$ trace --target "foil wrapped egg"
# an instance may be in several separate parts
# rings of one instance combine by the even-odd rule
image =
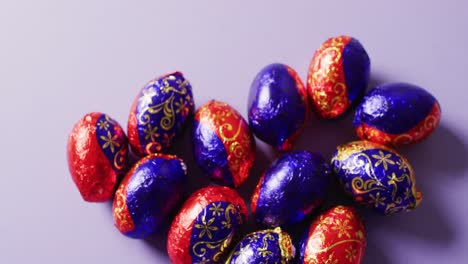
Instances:
[[[388,83],[374,88],[366,95],[361,103],[356,110],[353,123],[356,131],[359,137],[364,140],[368,140],[382,144],[389,145],[398,146],[416,143],[421,141],[428,137],[438,126],[440,119],[441,111],[440,106],[435,97],[425,90],[415,85],[404,83]]]
[[[324,199],[332,177],[332,172],[328,162],[325,162],[321,155],[312,153],[308,151],[292,151],[281,156],[269,167],[259,181],[257,185],[251,200],[251,206],[252,212],[255,216],[256,221],[268,227],[274,227],[293,224],[301,221],[322,203]]]
[[[68,167],[73,180],[77,187],[83,199],[89,202],[102,202],[110,200],[113,196],[118,183],[125,171],[128,148],[127,138],[121,126],[114,120],[107,115],[102,113],[95,112],[87,114],[75,124],[68,138],[67,151]]]
[[[131,108],[128,120],[128,126],[127,130],[128,134],[129,142],[134,153],[141,157],[149,154],[166,152],[171,145],[174,138],[180,134],[188,117],[194,112],[194,103],[191,86],[180,72],[174,72],[149,81],[141,90],[138,94]]]
[[[214,263],[220,261],[233,241],[239,236],[241,226],[247,219],[247,208],[242,198],[238,195],[236,191],[230,188],[221,186],[210,186],[201,189],[193,193],[184,204],[172,223],[168,236],[167,245],[167,249],[169,257],[172,263],[182,264],[187,263]]]
[[[292,263],[295,256],[295,250],[291,238],[288,233],[282,231],[280,227],[273,229],[263,230],[254,232],[247,235],[241,240],[230,254],[226,264],[236,264],[259,263]]]
[[[367,53],[361,44],[357,39],[347,36],[340,36],[331,38],[324,42],[316,51],[310,65],[308,74],[307,85],[308,93],[317,114],[322,118],[328,119],[338,117],[344,113],[349,109],[351,105],[358,102],[364,94],[367,87],[370,73],[370,60]]]
[[[360,217],[354,208],[347,206],[336,206],[321,214],[318,218],[313,221],[300,242],[299,263],[309,264],[330,263],[357,264],[361,263],[364,256],[366,245],[366,234],[365,229]]]
[[[250,92],[248,102],[248,118],[249,124],[253,132],[258,138],[280,150],[290,150],[295,139],[303,129],[306,121],[309,115],[309,104],[305,87],[295,71],[287,65],[277,63],[266,66],[258,73],[250,87]]]
[[[379,144],[368,141],[355,141],[338,147],[331,161],[333,169],[345,191],[354,197],[354,200],[382,214],[391,214],[416,208],[422,199],[422,194],[416,190],[416,186],[415,175],[411,166],[406,158],[394,150]]]
[[[238,187],[247,179],[255,158],[255,142],[252,134],[246,122],[238,112],[228,104],[222,102],[211,100],[196,111],[193,127],[192,140],[195,160],[202,170],[216,180],[226,185]]]
[[[160,230],[161,225],[178,203],[183,193],[188,179],[187,174],[187,168],[184,162],[179,158],[175,156],[162,154],[152,154],[143,158],[136,163],[127,174],[120,185],[115,195],[113,206],[113,211],[114,223],[118,230],[125,235],[132,238],[146,238],[156,233]]]

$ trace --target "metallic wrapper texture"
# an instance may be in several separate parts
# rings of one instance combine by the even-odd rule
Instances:
[[[301,221],[322,203],[331,182],[332,172],[328,162],[325,162],[321,155],[312,153],[308,151],[294,151],[284,154],[269,167],[261,178],[257,185],[251,200],[251,206],[252,212],[255,216],[256,221],[268,227],[287,226]]]
[[[166,152],[171,145],[174,138],[180,134],[187,119],[194,110],[194,103],[191,86],[179,71],[155,79],[150,81],[143,87],[132,105],[128,121],[128,126],[127,130],[130,144],[134,153],[141,157],[149,154],[156,153]]]
[[[370,72],[370,60],[368,55],[362,45],[357,39],[347,36],[340,36],[331,38],[324,42],[315,53],[309,68],[307,83],[307,90],[315,110],[320,117],[327,119],[335,118],[343,114],[352,105],[360,100],[364,94],[368,83]]]
[[[228,248],[231,244],[240,234],[241,225],[247,220],[247,208],[242,198],[231,188],[219,186],[210,186],[201,189],[192,194],[182,207],[172,224],[168,235],[167,248],[169,257],[172,263],[176,264],[195,263],[215,263],[221,261]]]
[[[322,214],[312,222],[300,243],[299,263],[312,264],[338,263],[343,264],[357,264],[361,263],[364,256],[366,245],[366,234],[364,226],[360,218],[354,208],[346,206],[336,206]]]
[[[422,199],[422,194],[417,191],[414,172],[406,158],[394,150],[379,144],[368,141],[358,141],[338,146],[337,150],[334,155],[331,162],[334,170],[345,191],[354,197],[354,200],[381,213],[386,215],[409,210],[416,208]]]
[[[438,101],[429,93],[425,90],[415,85],[404,83],[390,83],[375,87],[366,95],[361,103],[356,110],[354,120],[354,127],[359,137],[364,140],[368,140],[382,144],[392,146],[398,146],[416,143],[421,141],[428,137],[437,127],[440,121],[441,110]]]
[[[258,73],[250,87],[250,92],[248,102],[248,118],[250,126],[253,132],[258,138],[280,150],[289,150],[291,149],[295,139],[302,131],[309,116],[309,104],[305,87],[295,71],[290,67],[286,65],[277,63],[269,65],[264,68]]]
[[[292,263],[295,256],[295,250],[291,238],[287,233],[282,231],[280,227],[277,228],[253,232],[247,235],[241,240],[230,254],[226,264],[237,264],[260,263],[280,263],[285,264]]]
[[[162,223],[178,203],[182,195],[188,179],[187,174],[187,168],[185,164],[181,159],[171,155],[157,154],[153,154],[145,157],[138,161],[127,174],[120,185],[117,191],[114,199],[113,208],[114,224],[121,233],[132,238],[146,238],[158,232]]]
[[[196,111],[193,127],[192,140],[195,160],[202,170],[214,179],[223,184],[236,187],[240,186],[247,178],[255,159],[255,141],[247,123],[237,111],[227,104],[219,101],[211,100]]]
[[[125,172],[126,162],[128,151],[128,145],[126,136],[121,126],[114,120],[107,115],[102,113],[95,112],[87,114],[75,124],[68,138],[67,151],[67,156],[69,169],[71,176],[84,200],[90,202],[103,202],[112,199],[117,185],[119,181]]]

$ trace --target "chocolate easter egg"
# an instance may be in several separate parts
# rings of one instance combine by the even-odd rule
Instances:
[[[68,138],[67,151],[68,166],[71,176],[84,200],[90,202],[103,202],[109,200],[113,197],[117,185],[121,177],[125,172],[125,167],[128,150],[127,139],[120,125],[106,114],[95,112],[87,114],[74,125],[73,129]]]
[[[368,55],[362,45],[357,39],[347,36],[340,36],[331,38],[324,42],[315,53],[310,65],[308,74],[307,85],[308,93],[316,112],[320,117],[328,119],[337,117],[341,115],[353,104],[360,100],[364,94],[368,83],[370,71],[370,60]]]
[[[390,83],[375,87],[366,95],[361,103],[356,110],[354,120],[354,126],[358,135],[361,139],[368,140],[382,144],[397,146],[420,142],[426,138],[435,130],[439,123],[441,111],[438,101],[429,93],[425,90],[417,86],[405,83]]]
[[[160,154],[152,154],[143,158],[136,163],[127,174],[120,185],[116,193],[113,205],[113,213],[115,225],[121,233],[132,238],[146,238],[158,232],[162,223],[177,204],[183,192],[187,182],[187,169],[185,163],[180,159],[175,156]]]
[[[262,263],[292,263],[295,255],[295,249],[292,243],[291,237],[279,227],[278,228],[253,232],[247,235],[241,240],[230,254],[226,264]]]
[[[394,150],[379,144],[368,141],[355,141],[338,147],[332,159],[332,166],[345,191],[354,197],[354,200],[383,214],[391,214],[416,208],[422,199],[422,195],[416,188],[415,175],[412,168],[406,158]]]
[[[366,234],[363,223],[354,208],[346,206],[336,206],[322,214],[312,222],[300,243],[300,251],[298,263],[311,264],[333,263],[352,264],[357,264],[361,263],[365,252],[366,244]]]
[[[321,155],[312,153],[308,151],[293,151],[282,155],[267,169],[257,185],[251,200],[251,208],[257,222],[269,227],[274,227],[296,223],[303,220],[309,213],[320,205],[323,201],[332,177],[329,163],[325,162]]]
[[[212,263],[219,262],[233,240],[239,235],[240,227],[247,219],[247,208],[242,198],[238,195],[236,191],[227,187],[217,186],[210,186],[201,189],[193,193],[184,204],[172,223],[168,236],[167,245],[168,254],[172,263],[184,264],[185,263]]]
[[[219,101],[211,100],[196,111],[193,127],[193,135],[192,140],[195,160],[202,170],[216,180],[226,185],[238,187],[247,179],[255,158],[255,142],[252,134],[246,122],[236,110],[227,104]]]
[[[187,119],[194,110],[194,104],[191,85],[189,83],[180,72],[174,72],[149,81],[141,90],[135,100],[131,109],[128,121],[128,131],[129,142],[132,148],[133,152],[139,156],[144,156],[153,153],[165,152],[170,147],[174,137],[180,134]]]
[[[290,150],[295,139],[303,129],[309,114],[309,105],[305,88],[302,82],[295,71],[287,65],[277,63],[266,66],[258,73],[250,87],[250,93],[248,101],[248,116],[249,124],[254,134],[260,139],[280,150]]]

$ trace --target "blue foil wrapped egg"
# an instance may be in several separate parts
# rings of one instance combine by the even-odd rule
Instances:
[[[295,255],[295,250],[290,236],[279,227],[273,229],[263,230],[254,232],[247,235],[241,240],[230,254],[226,264],[266,263],[292,263]]]
[[[305,87],[295,71],[287,65],[276,63],[267,66],[258,73],[250,87],[250,92],[248,102],[248,118],[249,124],[254,134],[260,139],[280,150],[290,150],[295,139],[303,129],[306,121],[309,115],[309,104]]]
[[[353,196],[355,201],[373,209],[378,212],[386,215],[409,210],[416,208],[422,199],[422,193],[417,191],[414,172],[407,159],[394,150],[382,145],[368,141],[355,141],[338,147],[331,161],[333,169],[346,192]]]
[[[216,180],[226,185],[237,187],[241,185],[248,177],[255,158],[255,141],[247,123],[240,114],[234,108],[227,104],[219,101],[212,100],[199,108],[195,115],[193,126],[193,133],[192,140],[195,160],[202,170]]]
[[[435,97],[421,87],[406,83],[388,83],[374,88],[366,95],[361,103],[356,110],[354,120],[354,127],[359,137],[364,140],[368,140],[386,145],[398,146],[416,143],[421,141],[428,137],[438,126],[440,119],[441,111],[440,106]]]
[[[301,221],[311,212],[323,202],[332,177],[332,172],[328,162],[325,162],[321,155],[312,153],[308,151],[294,151],[284,154],[275,161],[266,171],[257,185],[251,200],[251,208],[257,222],[269,227],[274,227],[292,224]]]
[[[133,152],[140,157],[143,156],[156,153],[166,152],[171,145],[174,138],[180,134],[188,117],[193,114],[194,108],[194,103],[191,86],[180,72],[174,72],[149,81],[141,90],[138,94],[133,104],[129,115],[127,131],[129,142]]]
[[[358,102],[362,97],[367,87],[370,73],[370,60],[368,55],[364,48],[357,39],[345,35],[331,38],[324,42],[315,53],[310,65],[307,82],[308,93],[315,110],[320,117],[327,119],[338,117],[347,111],[353,104]]]
[[[159,230],[161,225],[171,211],[176,206],[180,199],[187,181],[187,168],[185,164],[181,159],[171,155],[157,154],[152,154],[138,161],[127,174],[121,183],[115,195],[113,206],[113,213],[115,225],[121,233],[132,238],[145,238],[154,234]]]

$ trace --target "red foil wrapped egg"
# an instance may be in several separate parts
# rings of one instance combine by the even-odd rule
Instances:
[[[214,179],[219,181],[226,185],[238,187],[246,180],[249,174],[255,158],[255,141],[247,123],[237,111],[229,105],[220,101],[211,100],[196,111],[193,127],[193,135],[192,140],[195,160],[202,170]]]
[[[176,206],[180,199],[187,183],[187,168],[183,160],[173,155],[153,154],[145,157],[138,161],[127,174],[120,185],[116,193],[113,205],[113,213],[115,225],[119,230],[123,234],[133,238],[146,238],[158,232],[161,225],[171,211]]]
[[[370,60],[368,55],[362,45],[357,39],[347,36],[340,36],[331,38],[324,42],[315,53],[310,65],[307,82],[308,93],[318,115],[326,119],[335,118],[341,115],[353,104],[361,99],[367,87],[370,71]]]
[[[369,140],[378,143],[390,146],[398,146],[412,144],[422,141],[431,135],[438,125],[440,121],[441,111],[440,106],[436,98],[431,94],[422,88],[408,83],[387,83],[389,84],[380,85],[369,91],[355,111],[354,124],[355,129],[359,137],[364,140]]]
[[[194,109],[194,104],[191,85],[189,83],[180,72],[174,72],[149,81],[140,91],[132,106],[129,117],[127,130],[130,144],[133,152],[139,156],[144,156],[149,154],[166,152],[171,145],[174,138],[180,134],[187,119]]]
[[[354,208],[347,206],[337,206],[325,212],[312,222],[300,243],[299,263],[310,264],[335,263],[350,264],[357,264],[361,263],[364,256],[366,245],[366,234],[365,229],[360,217]]]
[[[94,112],[87,114],[75,124],[68,138],[67,151],[68,166],[71,176],[84,200],[90,202],[103,202],[109,200],[113,197],[116,186],[121,177],[125,171],[126,160],[128,151],[127,139],[121,126],[114,120],[107,115],[102,113]]]
[[[168,254],[171,262],[176,264],[193,263],[210,263],[219,262],[228,249],[231,244],[239,235],[240,228],[243,222],[247,220],[247,209],[243,199],[238,195],[236,191],[227,187],[215,186],[210,186],[201,189],[193,193],[184,204],[172,224],[168,235],[167,246]]]

